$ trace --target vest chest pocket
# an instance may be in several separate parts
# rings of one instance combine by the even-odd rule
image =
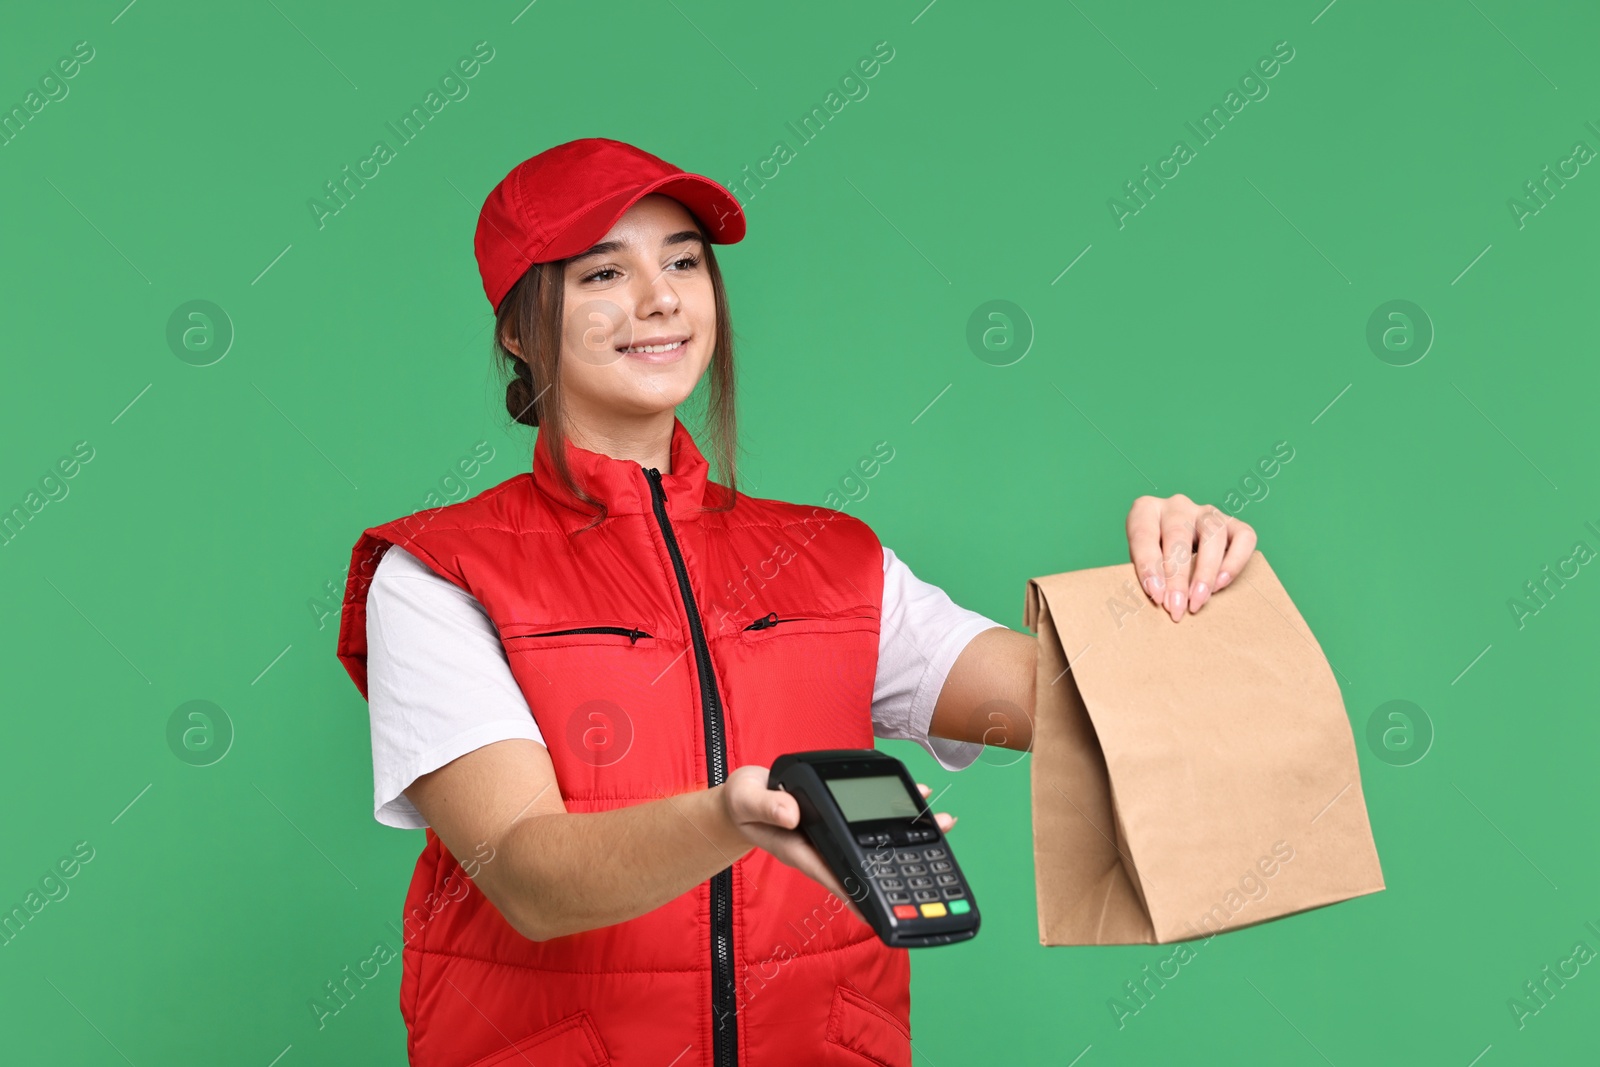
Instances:
[[[596,791],[627,792],[629,773],[643,773],[648,760],[626,760],[642,735],[647,751],[659,744],[689,752],[687,741],[665,736],[675,729],[688,736],[688,720],[659,713],[683,687],[677,675],[685,670],[679,634],[650,622],[592,616],[588,618],[504,624],[500,637],[511,669],[555,765],[562,792],[569,800]]]
[[[508,652],[546,649],[570,645],[593,646],[633,646],[654,647],[657,637],[640,626],[610,624],[592,625],[575,623],[570,625],[526,626],[511,627],[509,632],[502,634],[502,641]]]
[[[841,615],[796,608],[745,619],[743,626],[718,640],[728,702],[742,713],[738,725],[740,759],[766,765],[780,753],[815,749],[871,747],[873,732],[871,713],[878,649],[878,615],[863,610]]]
[[[813,634],[834,634],[865,630],[876,631],[878,620],[876,616],[865,614],[841,616],[812,615],[802,612],[787,614],[771,611],[743,626],[738,636],[741,641],[749,644]]]

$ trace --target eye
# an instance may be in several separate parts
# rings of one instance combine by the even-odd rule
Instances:
[[[614,267],[604,267],[593,271],[581,277],[579,282],[584,283],[603,280],[607,281],[612,280],[605,275],[615,275],[619,273]],[[685,255],[672,262],[671,266],[679,268],[679,272],[690,270],[700,266],[700,259],[694,255]]]

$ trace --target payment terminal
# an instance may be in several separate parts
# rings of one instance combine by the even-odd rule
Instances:
[[[768,788],[785,790],[796,798],[801,812],[800,827],[884,943],[893,947],[926,947],[974,938],[981,918],[971,890],[933,816],[902,761],[873,749],[807,751],[782,755],[770,767]]]

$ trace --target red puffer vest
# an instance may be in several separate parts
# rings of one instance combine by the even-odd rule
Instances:
[[[484,604],[547,746],[568,812],[608,810],[709,787],[743,764],[768,765],[787,751],[874,747],[871,716],[882,592],[882,548],[867,524],[834,510],[740,496],[732,511],[700,511],[726,497],[687,430],[675,419],[669,474],[566,444],[573,475],[611,510],[604,524],[577,532],[593,515],[557,478],[542,434],[536,441],[532,469],[464,501],[368,529],[354,547],[337,653],[366,696],[366,593],[378,558],[395,543]],[[426,1067],[483,1067],[518,1064],[774,1067],[787,1064],[910,1067],[908,950],[888,948],[829,891],[759,848],[672,902],[623,923],[539,942],[521,937],[469,879],[430,827],[407,895],[401,1000],[411,1064]]]

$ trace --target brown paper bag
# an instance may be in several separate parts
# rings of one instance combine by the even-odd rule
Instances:
[[[1385,888],[1367,815],[1351,729],[1333,672],[1314,637],[1262,554],[1257,551],[1231,584],[1178,624],[1143,595],[1131,563],[1034,578],[1028,584],[1024,623],[1038,635],[1037,713],[1031,771],[1035,866],[1041,945],[1162,943],[1199,938],[1378,891]]]

